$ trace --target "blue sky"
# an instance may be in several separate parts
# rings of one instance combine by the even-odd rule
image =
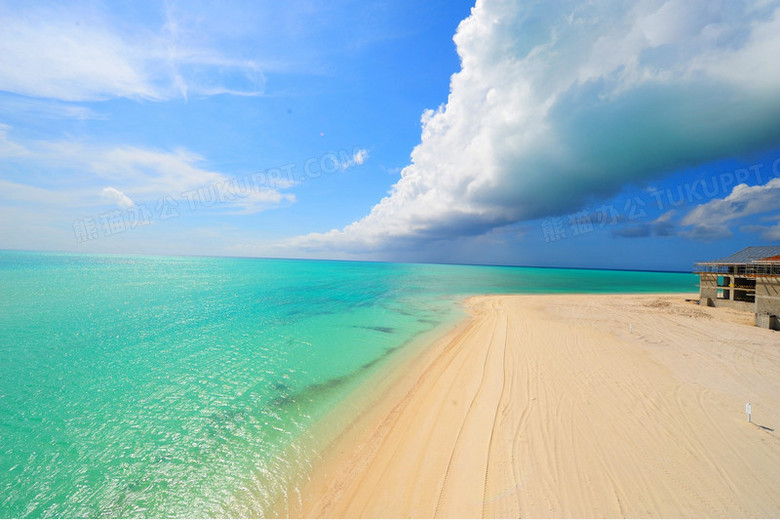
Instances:
[[[0,1],[0,248],[110,253],[229,255],[687,270],[695,260],[717,258],[747,245],[780,244],[780,3],[723,1],[551,2],[449,0],[433,2],[380,1],[126,2],[82,2],[75,4]]]

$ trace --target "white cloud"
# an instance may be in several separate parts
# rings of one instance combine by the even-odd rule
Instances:
[[[116,189],[112,187],[105,187],[101,192],[101,196],[106,199],[116,204],[123,209],[127,209],[131,208],[135,205],[134,202],[121,191]]]
[[[363,165],[368,158],[369,154],[368,150],[364,149],[358,149],[354,152],[352,157],[346,160],[342,161],[338,163],[338,169],[345,170],[355,166]]]
[[[0,69],[0,90],[33,97],[70,101],[101,100],[118,97],[137,99],[162,100],[178,96],[226,94],[255,95],[262,93],[264,80],[258,64],[252,61],[226,58],[214,50],[180,42],[167,24],[160,32],[128,29],[129,23],[114,21],[98,12],[89,10],[81,3],[58,8],[33,5],[17,9],[3,6],[3,29],[0,33],[0,53],[3,65]],[[219,83],[206,78],[221,78]]]
[[[390,247],[400,242],[475,235],[515,222],[574,211],[593,200],[613,195],[627,183],[639,183],[662,177],[676,169],[732,155],[747,153],[780,143],[780,60],[780,2],[738,3],[729,1],[659,0],[590,3],[478,0],[470,17],[461,23],[454,38],[462,64],[461,70],[452,76],[447,104],[423,114],[421,143],[414,149],[400,180],[367,216],[339,230],[292,239],[291,246],[343,250]]]
[[[368,159],[369,155],[368,150],[364,149],[360,149],[354,154],[353,159],[353,164],[358,165],[362,165]]]
[[[780,209],[780,178],[775,178],[762,185],[749,186],[745,184],[740,184],[734,187],[729,195],[721,199],[714,199],[693,209],[683,218],[681,223],[686,226],[709,225],[716,225],[725,224],[745,217],[773,211]]]
[[[740,184],[734,187],[729,195],[721,199],[714,199],[693,209],[682,219],[681,224],[690,228],[684,232],[687,237],[704,240],[711,240],[728,237],[732,235],[729,224],[746,217],[777,211],[780,207],[780,178],[775,178],[762,185],[749,186],[745,184]],[[745,232],[759,232],[766,240],[775,240],[780,239],[780,225],[773,226],[744,226],[739,229]]]
[[[185,149],[159,150],[128,146],[113,146],[93,144],[73,140],[55,141],[33,141],[20,144],[6,138],[6,127],[0,130],[0,157],[24,162],[27,172],[23,181],[4,180],[0,186],[4,188],[3,198],[7,201],[66,204],[71,207],[85,207],[105,205],[106,201],[126,209],[142,202],[153,204],[165,196],[200,209],[211,208],[216,211],[250,214],[295,202],[295,196],[267,186],[244,182],[240,183],[234,177],[204,168],[205,158]],[[16,153],[1,154],[4,148]],[[35,185],[47,185],[47,190]]]

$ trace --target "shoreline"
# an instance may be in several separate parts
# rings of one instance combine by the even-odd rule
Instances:
[[[434,351],[432,347],[453,336],[466,326],[471,317],[464,303],[465,298],[455,304],[463,310],[458,314],[426,331],[420,333],[398,347],[396,351],[372,369],[373,373],[363,381],[349,394],[307,428],[302,437],[289,448],[290,452],[282,452],[278,457],[288,461],[300,461],[299,452],[307,453],[309,458],[289,471],[286,478],[287,488],[271,503],[264,516],[275,518],[292,518],[301,517],[304,506],[309,501],[303,497],[303,493],[309,494],[315,481],[323,475],[327,479],[327,470],[324,475],[322,470],[340,463],[339,456],[357,443],[361,444],[379,419],[392,411],[393,407],[413,385],[416,375],[422,370]]]
[[[311,481],[312,468],[320,468],[324,460],[331,460],[332,445],[343,442],[344,438],[354,435],[355,425],[360,423],[372,407],[384,401],[398,379],[398,374],[406,369],[434,343],[462,325],[468,314],[464,307],[465,297],[457,298],[442,298],[438,305],[445,305],[448,311],[438,316],[440,321],[426,320],[431,328],[421,330],[390,348],[381,356],[362,366],[360,371],[349,374],[347,386],[340,382],[338,391],[341,395],[335,397],[327,408],[314,408],[316,413],[306,415],[314,420],[303,428],[289,444],[273,454],[279,465],[270,473],[259,472],[252,490],[245,487],[234,492],[230,515],[236,516],[260,516],[266,518],[289,518],[299,516],[302,504],[300,489]]]
[[[423,348],[413,348],[335,410],[313,430],[314,438],[327,439],[301,487],[276,506],[276,516],[311,517],[518,517],[623,517],[778,516],[780,512],[780,444],[776,429],[780,427],[780,336],[770,331],[747,326],[745,315],[723,309],[702,308],[683,301],[689,294],[516,295],[478,296],[467,299],[468,317]],[[746,401],[753,402],[753,424],[747,423],[743,410]]]

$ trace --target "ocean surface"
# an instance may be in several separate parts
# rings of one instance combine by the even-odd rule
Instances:
[[[261,516],[274,496],[284,489],[292,468],[305,468],[311,455],[305,448],[306,429],[416,336],[462,316],[458,303],[464,296],[487,293],[696,292],[696,279],[692,274],[613,271],[258,259],[81,255],[0,251],[0,517],[196,517]]]

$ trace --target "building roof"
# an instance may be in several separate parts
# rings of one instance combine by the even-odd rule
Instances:
[[[751,263],[762,260],[773,260],[768,257],[780,256],[780,246],[760,246],[756,247],[748,247],[729,256],[716,260],[705,262],[701,262],[701,264],[744,264]]]

